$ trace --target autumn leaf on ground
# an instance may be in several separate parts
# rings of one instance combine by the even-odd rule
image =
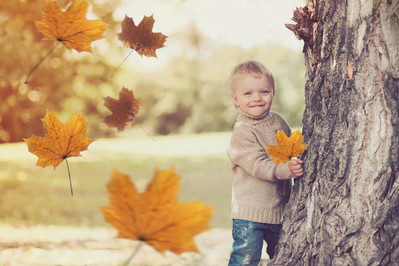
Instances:
[[[164,43],[166,40],[167,36],[159,32],[154,33],[152,31],[155,21],[152,16],[146,17],[145,15],[137,27],[132,19],[126,15],[121,25],[122,27],[122,32],[117,34],[118,39],[127,47],[133,49],[116,69],[112,75],[113,75],[116,71],[130,55],[134,49],[140,56],[153,57],[157,58],[156,49],[164,47]]]
[[[67,10],[64,13],[58,6],[57,2],[51,0],[47,0],[46,5],[42,14],[42,20],[35,23],[39,31],[48,39],[58,41],[49,52],[31,71],[26,79],[25,84],[27,83],[30,75],[40,64],[57,46],[61,41],[69,50],[74,49],[79,52],[86,51],[91,53],[91,42],[102,38],[106,28],[106,24],[99,20],[87,20],[86,15],[88,7],[88,3],[84,0],[74,0]]]
[[[123,87],[119,94],[119,100],[110,97],[106,97],[104,105],[113,113],[104,119],[104,121],[108,126],[112,127],[116,127],[119,131],[123,131],[126,127],[131,125],[133,118],[138,114],[140,105],[140,99],[135,99],[134,96],[133,91],[127,89],[127,88]]]
[[[88,126],[82,114],[80,113],[73,115],[66,124],[62,124],[54,112],[46,112],[46,114],[42,121],[45,133],[45,137],[40,137],[32,135],[30,138],[23,140],[27,143],[29,151],[38,157],[37,166],[46,167],[51,165],[55,168],[64,160],[67,162],[66,158],[80,156],[81,151],[87,150],[89,144],[95,140],[85,136]],[[70,178],[68,163],[67,164],[69,177]],[[71,194],[73,194],[72,185],[71,186]]]
[[[268,154],[274,158],[273,162],[277,164],[280,163],[285,163],[289,161],[293,157],[297,157],[306,149],[307,145],[302,144],[303,140],[303,136],[299,130],[294,131],[290,137],[288,138],[283,130],[279,130],[276,135],[278,146],[273,145],[269,145],[266,149]]]
[[[173,167],[166,170],[156,170],[152,180],[149,184],[144,192],[139,193],[134,185],[131,181],[128,175],[121,173],[114,169],[110,180],[107,185],[108,194],[110,201],[110,207],[100,207],[106,221],[115,227],[118,231],[118,237],[123,238],[142,241],[151,246],[159,252],[163,253],[168,250],[177,254],[190,251],[198,252],[197,248],[193,240],[194,236],[209,229],[208,223],[212,217],[212,207],[208,206],[197,201],[189,203],[180,203],[177,199],[180,179]]]

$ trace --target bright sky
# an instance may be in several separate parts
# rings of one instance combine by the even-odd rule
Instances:
[[[177,31],[194,23],[209,42],[215,45],[215,47],[222,45],[237,46],[245,48],[251,47],[257,45],[264,45],[271,42],[280,44],[289,48],[299,51],[303,48],[303,42],[296,39],[293,33],[284,26],[285,23],[293,23],[291,19],[295,8],[300,6],[304,6],[304,1],[300,0],[125,0],[125,4],[122,8],[115,12],[115,18],[122,21],[125,15],[131,16],[137,25],[143,17],[153,15],[155,20],[154,28],[153,32],[161,32],[168,36]],[[169,57],[173,55],[162,48],[157,51],[158,57],[162,62],[162,57]],[[168,38],[165,45],[178,53],[179,49],[173,49],[173,39]]]

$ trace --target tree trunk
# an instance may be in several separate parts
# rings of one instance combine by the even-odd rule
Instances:
[[[301,39],[305,41],[304,50],[307,72],[307,80],[305,88],[306,104],[303,121],[304,142],[309,145],[303,156],[305,173],[304,177],[295,181],[291,198],[284,214],[283,232],[272,265],[399,265],[399,58],[399,0],[333,0],[312,0],[305,8],[296,10],[293,16],[298,25],[286,25]]]

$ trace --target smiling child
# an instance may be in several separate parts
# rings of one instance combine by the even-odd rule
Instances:
[[[270,111],[275,94],[274,79],[270,71],[263,65],[256,61],[247,61],[235,67],[232,72],[230,79],[230,92],[235,106],[239,112],[233,131],[227,154],[232,164],[232,171],[234,176],[232,191],[232,208],[231,217],[233,221],[232,235],[234,240],[233,249],[230,258],[229,265],[259,265],[264,240],[267,244],[267,253],[271,259],[274,254],[274,249],[277,244],[282,226],[282,213],[289,198],[291,186],[291,178],[303,176],[302,160],[291,160],[288,164],[274,164],[272,158],[267,154],[265,147],[277,144],[275,136],[278,130],[283,130],[288,137],[292,134],[288,123],[279,114]]]

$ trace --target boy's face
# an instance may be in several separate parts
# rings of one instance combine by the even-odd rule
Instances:
[[[255,117],[259,117],[269,111],[272,105],[275,93],[269,82],[263,74],[261,78],[256,78],[250,74],[245,74],[236,81],[234,91],[233,89],[232,97],[235,103],[242,111]]]

